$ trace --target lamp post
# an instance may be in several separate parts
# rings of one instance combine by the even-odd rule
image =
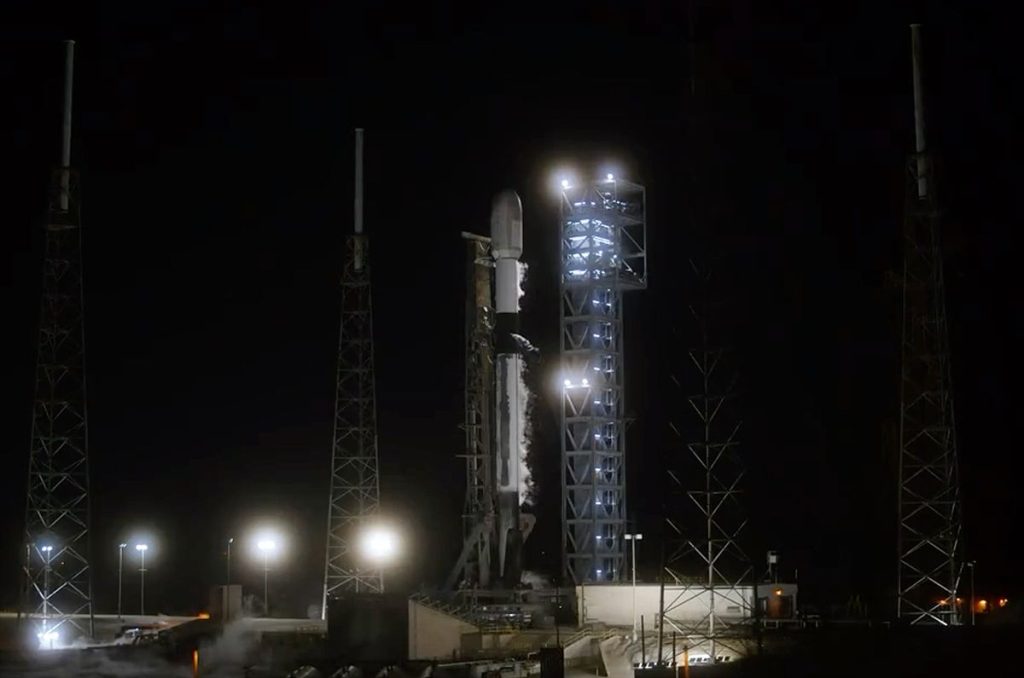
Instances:
[[[971,618],[971,626],[975,626],[975,567],[976,561],[972,560],[967,563],[970,570],[970,589],[971,587],[970,596]]]
[[[234,539],[232,537],[228,539],[227,545],[226,568],[226,585],[230,587],[231,579],[231,549]]]
[[[139,570],[140,574],[140,616],[144,616],[144,593],[145,589],[144,582],[144,576],[146,571],[145,566],[145,555],[148,548],[148,544],[136,544],[135,548],[140,554],[141,561]]]
[[[123,556],[124,550],[127,546],[127,543],[120,543],[118,547],[119,551],[118,558],[118,592],[117,613],[118,619],[122,619],[122,594],[123,572]]]
[[[269,558],[272,551],[276,550],[276,542],[268,539],[258,541],[257,548],[263,553],[264,561],[264,614],[269,617],[269,591],[268,587],[269,571]]]
[[[637,641],[637,625],[636,602],[637,581],[636,580],[636,542],[643,539],[642,533],[628,533],[623,536],[626,540],[631,542],[632,583],[632,605],[633,627],[633,641]]]

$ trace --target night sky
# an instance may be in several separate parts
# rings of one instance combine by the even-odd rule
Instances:
[[[6,2],[0,13],[0,123],[3,376],[0,380],[0,606],[16,603],[47,180],[58,151],[63,38],[77,39],[73,162],[82,174],[95,595],[100,612],[115,607],[117,543],[145,530],[157,538],[147,582],[147,607],[171,613],[203,609],[208,585],[222,579],[224,542],[265,517],[288,529],[290,555],[272,573],[272,598],[293,615],[319,600],[325,532],[342,242],[351,225],[352,127],[366,127],[367,227],[371,235],[382,503],[407,534],[406,560],[389,579],[398,589],[438,585],[459,552],[462,491],[463,251],[459,231],[487,232],[491,197],[505,186],[519,190],[525,204],[527,281],[524,331],[545,353],[530,378],[539,386],[551,385],[557,365],[557,205],[549,189],[553,169],[569,165],[586,175],[612,162],[620,175],[647,185],[650,288],[626,299],[631,519],[652,536],[660,531],[668,421],[687,405],[671,398],[668,374],[694,379],[680,368],[687,323],[686,259],[713,261],[731,310],[725,319],[739,371],[750,551],[781,550],[784,574],[798,568],[806,594],[826,607],[858,594],[880,606],[894,582],[895,470],[898,393],[899,268],[905,157],[912,143],[908,22],[924,25],[929,136],[941,159],[949,307],[968,554],[978,560],[979,593],[1018,595],[1022,463],[1011,406],[1020,371],[1021,313],[1012,281],[1023,210],[1018,195],[1020,80],[1012,23],[979,3],[943,3],[944,9],[894,10],[891,3],[697,2],[691,52],[685,2],[608,2],[448,6],[365,3],[218,3],[188,1],[158,9],[150,3],[82,2],[63,15],[32,2]],[[555,392],[545,387],[536,408],[539,526],[531,539],[528,568],[554,573],[558,566],[558,436]],[[250,587],[260,582],[260,569],[240,547],[235,572]],[[655,577],[659,543],[645,539],[640,574]],[[137,605],[134,575],[126,583],[126,608]]]

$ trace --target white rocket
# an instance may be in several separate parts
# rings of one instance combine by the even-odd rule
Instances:
[[[521,546],[533,523],[533,516],[521,516],[520,505],[526,493],[525,460],[525,436],[527,393],[523,378],[524,347],[528,345],[519,333],[520,261],[523,245],[523,224],[521,200],[514,191],[506,190],[497,195],[492,205],[491,222],[491,249],[495,264],[495,407],[495,441],[497,504],[498,574],[510,586],[518,585],[521,574]]]

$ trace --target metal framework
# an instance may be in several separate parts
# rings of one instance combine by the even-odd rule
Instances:
[[[961,622],[956,600],[962,570],[961,519],[955,425],[940,232],[940,211],[936,198],[932,158],[925,148],[919,65],[919,27],[912,26],[917,130],[917,151],[907,162],[907,200],[904,230],[904,249],[899,472],[898,580],[897,619],[908,624],[955,625]]]
[[[332,453],[331,482],[322,613],[326,614],[327,600],[334,592],[383,592],[383,577],[380,568],[369,567],[360,558],[356,548],[361,526],[376,516],[379,510],[379,486],[369,254],[368,238],[362,231],[362,130],[356,130],[356,233],[348,236],[341,284],[341,311],[336,386],[336,401]]]
[[[647,287],[646,254],[645,189],[639,185],[612,178],[563,188],[561,204],[561,290],[562,442],[562,566],[574,583],[620,580],[625,573],[626,480],[624,423],[622,298],[623,292]]]
[[[737,452],[741,422],[731,404],[735,396],[736,373],[729,358],[730,350],[713,339],[709,331],[712,287],[711,272],[690,263],[697,285],[697,304],[689,306],[698,331],[699,344],[687,353],[700,389],[696,394],[684,396],[695,419],[694,426],[670,421],[670,427],[681,440],[691,439],[667,473],[677,513],[666,518],[672,547],[666,558],[665,573],[668,579],[665,586],[664,624],[687,637],[689,644],[706,643],[710,657],[717,657],[719,644],[741,654],[744,647],[736,640],[748,636],[754,601],[750,599],[752,567],[738,540],[747,522],[740,500],[745,469]],[[708,600],[707,612],[698,620],[682,623],[673,612],[692,605],[693,600]]]
[[[82,250],[78,175],[70,166],[71,71],[73,42],[67,46],[67,68],[62,166],[54,172],[49,199],[40,312],[25,521],[24,610],[39,620],[37,635],[44,646],[73,641],[75,636],[93,636],[93,611],[89,559],[89,483],[83,307]]]
[[[495,511],[492,423],[494,412],[494,322],[492,302],[493,262],[490,255],[489,238],[463,233],[466,249],[465,402],[465,450],[466,492],[463,511],[463,550],[444,588],[487,588],[491,585],[492,551],[494,547]]]

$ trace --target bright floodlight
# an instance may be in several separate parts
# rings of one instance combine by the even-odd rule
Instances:
[[[52,551],[53,547],[49,545],[45,545],[47,546],[42,546],[40,550],[44,552],[48,553]]]
[[[570,380],[569,379],[565,379],[563,382],[564,386],[567,387],[567,388],[572,386],[572,384]]]
[[[364,532],[360,540],[360,549],[363,557],[378,564],[382,564],[392,561],[398,553],[399,547],[397,534],[389,528],[381,526],[368,527]]]
[[[561,187],[564,189],[568,189],[570,186],[570,182],[566,179],[562,179],[561,182]]]
[[[141,543],[143,544],[136,544],[134,548],[138,551],[143,552],[147,551],[149,547],[147,544]]]
[[[607,173],[606,176],[606,180],[610,182],[613,181],[614,181],[614,175],[611,173]]]
[[[55,650],[59,642],[60,636],[58,630],[44,630],[36,634],[39,641],[39,648],[42,650]]]
[[[263,539],[258,541],[257,546],[258,549],[263,552],[270,552],[276,550],[276,542],[272,540],[268,539]]]

